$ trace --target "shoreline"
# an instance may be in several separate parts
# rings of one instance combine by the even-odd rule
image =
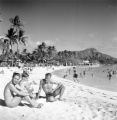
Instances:
[[[71,83],[72,83],[79,87],[82,87],[84,90],[85,92],[88,88],[89,92],[90,90],[92,94],[94,91],[95,93],[102,94],[100,98],[105,99],[103,100],[108,99],[104,97],[107,96],[111,96],[109,99],[110,102],[117,104],[117,102],[114,101],[116,100],[112,100],[114,96],[114,99],[115,97],[117,101],[117,92],[109,91],[110,90],[105,90],[97,88],[90,86],[85,85],[80,83],[75,83],[74,81],[64,78],[61,77],[56,75],[55,73],[54,75],[54,72],[61,71],[59,70],[55,70],[53,73],[54,76],[55,76],[55,78],[59,79],[63,79],[63,80],[68,82]],[[64,68],[62,69],[66,69],[68,68]]]
[[[92,86],[92,85],[90,86],[91,85],[83,84],[83,83],[79,83],[80,86],[84,86],[88,88],[95,89],[99,91],[106,92],[106,93],[110,93],[111,94],[112,93],[112,94],[117,94],[117,91],[112,91],[112,90],[106,90],[107,89],[99,88],[99,87]],[[98,67],[102,67],[102,66],[87,66],[85,67],[84,65],[83,67],[80,66],[78,66],[78,68],[81,68],[82,69],[82,68],[85,69],[85,68],[98,68]],[[58,75],[57,74],[56,72],[60,72],[61,71],[61,69],[60,70],[56,70],[53,72],[54,75],[58,76],[58,77],[63,78],[63,77],[60,76]],[[71,79],[68,78],[64,78],[64,79],[66,79],[73,82]],[[64,68],[62,70],[66,70],[67,68]],[[77,67],[77,66],[72,66],[71,69],[72,67]],[[82,78],[79,78],[79,80]],[[70,67],[69,67],[70,68]],[[84,78],[85,79],[85,78]]]

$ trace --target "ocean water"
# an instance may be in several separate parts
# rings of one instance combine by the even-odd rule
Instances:
[[[82,84],[93,87],[105,90],[117,92],[117,69],[117,65],[110,65],[108,66],[102,66],[93,68],[89,67],[86,68],[82,67],[84,68],[77,66],[76,69],[78,75],[78,78],[81,84]],[[69,71],[69,69],[65,69],[56,71],[52,74],[54,74],[61,77],[64,77],[64,75],[67,75],[65,79],[72,80],[73,82],[73,68],[71,67]],[[111,72],[109,71],[114,72],[112,71],[116,72],[113,76],[113,73],[112,76],[110,80],[109,81],[108,72]],[[83,76],[83,72],[84,70],[86,74],[84,75]],[[76,84],[78,84],[77,82]],[[69,72],[70,71],[70,74]]]

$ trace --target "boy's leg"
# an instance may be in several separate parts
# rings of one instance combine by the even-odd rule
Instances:
[[[61,99],[65,90],[65,88],[62,84],[60,87],[55,90],[53,94],[54,96],[55,97],[59,95],[59,99]]]
[[[77,82],[80,83],[79,78],[77,78]]]
[[[7,106],[13,108],[13,107],[17,107],[20,103],[22,99],[23,98],[19,97],[15,96],[17,97],[13,97],[11,101],[7,102],[6,103]]]
[[[54,96],[46,96],[46,101],[49,102],[53,102],[57,100]]]
[[[32,100],[29,96],[25,96],[27,97],[24,97],[27,102],[31,104],[32,107],[40,107],[41,109],[42,104],[38,104],[33,98]]]
[[[77,82],[77,80],[78,79],[74,78],[74,82]]]

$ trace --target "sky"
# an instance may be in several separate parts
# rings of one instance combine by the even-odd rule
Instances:
[[[64,49],[75,51],[83,50],[87,48],[95,48],[99,51],[117,58],[117,0],[0,0],[0,19],[2,19],[2,22],[0,22],[0,36],[2,36],[6,34],[10,26],[9,18],[16,16],[14,15],[19,15],[24,24],[25,33],[28,37],[27,48],[30,51],[34,50],[40,42],[45,42],[49,45],[55,45],[58,51],[59,50],[66,50]]]

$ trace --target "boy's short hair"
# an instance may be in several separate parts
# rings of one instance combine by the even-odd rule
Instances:
[[[46,73],[45,76],[46,77],[50,76],[51,78],[52,74],[50,73]]]
[[[23,71],[22,76],[23,77],[29,77],[29,74],[25,71]]]
[[[74,70],[74,73],[76,73],[76,70]]]
[[[12,78],[16,77],[14,76],[19,76],[20,78],[20,73],[14,72]]]

